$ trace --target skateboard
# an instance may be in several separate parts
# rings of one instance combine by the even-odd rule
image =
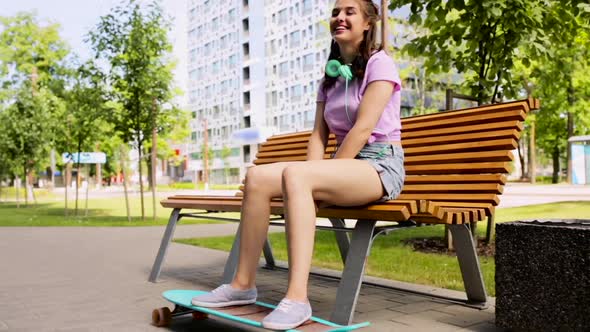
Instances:
[[[190,314],[197,320],[207,319],[211,315],[222,318],[256,327],[262,328],[261,320],[277,306],[258,301],[254,304],[219,308],[208,308],[191,305],[192,298],[206,292],[197,290],[170,290],[162,293],[163,298],[176,305],[172,311],[167,307],[158,308],[153,310],[152,315],[152,323],[156,326],[160,327],[167,326],[171,323],[173,317]],[[347,326],[337,324],[315,317],[311,317],[311,319],[298,327],[288,331],[323,331],[342,332],[355,330],[370,325],[369,321]]]

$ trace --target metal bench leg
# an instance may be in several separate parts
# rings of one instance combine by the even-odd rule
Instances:
[[[175,208],[171,213],[167,227],[161,241],[161,244],[157,255],[151,271],[148,281],[155,283],[157,281],[161,271],[161,267],[165,258],[166,253],[169,245],[172,239],[176,225],[178,221],[181,208]]]
[[[346,257],[347,257],[350,245],[350,241],[346,232],[334,231],[334,232],[343,263],[346,263]],[[331,222],[333,227],[344,228],[346,225],[343,219],[335,218],[329,218],[330,222]]]
[[[362,281],[367,256],[369,255],[371,245],[373,238],[373,234],[376,221],[372,220],[358,220],[352,235],[351,245],[349,250],[337,293],[335,307],[330,320],[338,324],[349,325],[352,321],[356,304]]]
[[[475,248],[473,238],[470,231],[466,225],[448,225],[452,233],[453,240],[467,295],[468,302],[485,306],[487,305],[487,296],[483,278],[481,271],[479,262]]]
[[[239,258],[239,252],[241,233],[241,222],[237,230],[231,250],[225,265],[222,280],[222,284],[229,284],[233,280],[235,272],[236,271]]]
[[[276,266],[275,263],[274,257],[272,252],[272,248],[269,240],[267,236],[263,248],[263,252],[266,262],[266,268],[272,269]]]
[[[237,231],[231,250],[225,265],[222,279],[222,283],[226,284],[231,282],[233,280],[237,267],[239,260],[239,253],[241,234],[241,223]],[[265,257],[266,263],[266,268],[273,268],[276,266],[270,243],[267,237],[263,249],[263,253]]]

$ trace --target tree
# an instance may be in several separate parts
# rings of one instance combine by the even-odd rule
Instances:
[[[53,135],[47,124],[51,124],[53,120],[52,114],[54,109],[58,103],[57,98],[45,89],[43,89],[35,96],[31,95],[30,88],[26,83],[15,97],[14,101],[7,109],[3,111],[4,120],[11,125],[6,127],[3,135],[5,140],[3,150],[6,157],[12,161],[13,169],[17,178],[22,175],[25,179],[25,185],[27,182],[26,178],[37,166],[47,159],[50,147],[48,143]],[[28,195],[25,195],[25,204],[28,204]]]
[[[589,30],[580,28],[569,42],[567,46],[556,44],[554,51],[556,56],[554,62],[540,61],[534,65],[534,69],[532,73],[534,86],[533,95],[543,100],[542,107],[537,117],[538,143],[540,148],[551,157],[553,164],[553,183],[558,183],[561,167],[561,160],[570,160],[568,138],[574,135],[585,135],[590,134],[590,77],[588,73],[590,69],[590,45]],[[568,167],[568,175],[571,175],[571,167]]]
[[[409,22],[423,27],[429,32],[414,39],[404,47],[412,56],[424,56],[426,69],[433,72],[449,72],[452,66],[460,73],[464,73],[468,79],[466,83],[481,104],[488,100],[493,103],[498,100],[500,89],[513,91],[511,72],[519,48],[524,42],[530,45],[530,53],[538,54],[545,53],[547,40],[542,20],[546,17],[545,0],[500,0],[478,1],[449,0],[444,2],[439,0],[403,0],[391,2],[389,9],[400,8],[409,4],[410,8]]]
[[[69,153],[76,152],[80,155],[82,151],[92,151],[98,141],[104,138],[111,129],[111,127],[106,116],[110,110],[105,89],[105,78],[102,74],[91,61],[81,64],[76,70],[73,79],[72,86],[66,95],[67,108],[65,117],[66,135],[63,137],[67,139],[61,147],[65,149],[61,151]],[[75,215],[78,215],[78,199],[80,168],[79,159],[76,165],[78,177],[76,184]]]
[[[166,35],[169,28],[169,20],[163,16],[161,8],[157,2],[152,2],[142,7],[136,0],[130,0],[112,9],[110,14],[101,17],[98,25],[88,36],[97,58],[107,61],[109,67],[108,77],[113,89],[113,95],[122,106],[122,111],[115,113],[115,129],[126,142],[131,142],[139,154],[138,165],[140,184],[142,221],[145,217],[142,165],[145,143],[150,140],[154,129],[160,126],[164,109],[157,106],[167,103],[172,97],[171,85],[173,64],[168,58],[171,48]]]
[[[26,185],[34,170],[41,167],[47,158],[47,153],[53,141],[56,128],[55,123],[56,115],[62,107],[60,100],[55,96],[54,89],[60,86],[54,78],[62,72],[62,61],[68,53],[67,46],[59,37],[57,24],[48,24],[42,27],[32,13],[20,13],[13,17],[0,17],[0,87],[0,99],[6,107],[4,116],[10,125],[5,132],[4,153],[13,163],[19,163],[14,176],[23,171]]]
[[[228,159],[231,155],[232,153],[232,149],[228,146],[224,146],[221,151],[221,158],[223,163],[224,169],[224,180],[225,184],[229,184],[230,167],[230,163]]]

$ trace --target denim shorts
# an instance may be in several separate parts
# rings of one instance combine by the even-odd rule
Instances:
[[[367,160],[376,170],[380,177],[385,194],[378,202],[381,202],[395,199],[401,192],[404,182],[405,177],[404,160],[404,152],[401,146],[383,142],[384,143],[376,142],[371,144],[367,144],[360,150],[355,159]]]

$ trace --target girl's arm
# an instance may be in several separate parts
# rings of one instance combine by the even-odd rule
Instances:
[[[329,130],[323,116],[325,106],[325,102],[317,102],[316,106],[316,110],[314,126],[311,136],[308,143],[307,154],[307,160],[319,160],[323,159],[326,145],[328,140]]]
[[[380,80],[369,83],[366,89],[360,104],[355,124],[345,137],[340,146],[334,158],[348,158],[353,159],[368,141],[370,136],[392,95],[394,86],[391,82]]]

